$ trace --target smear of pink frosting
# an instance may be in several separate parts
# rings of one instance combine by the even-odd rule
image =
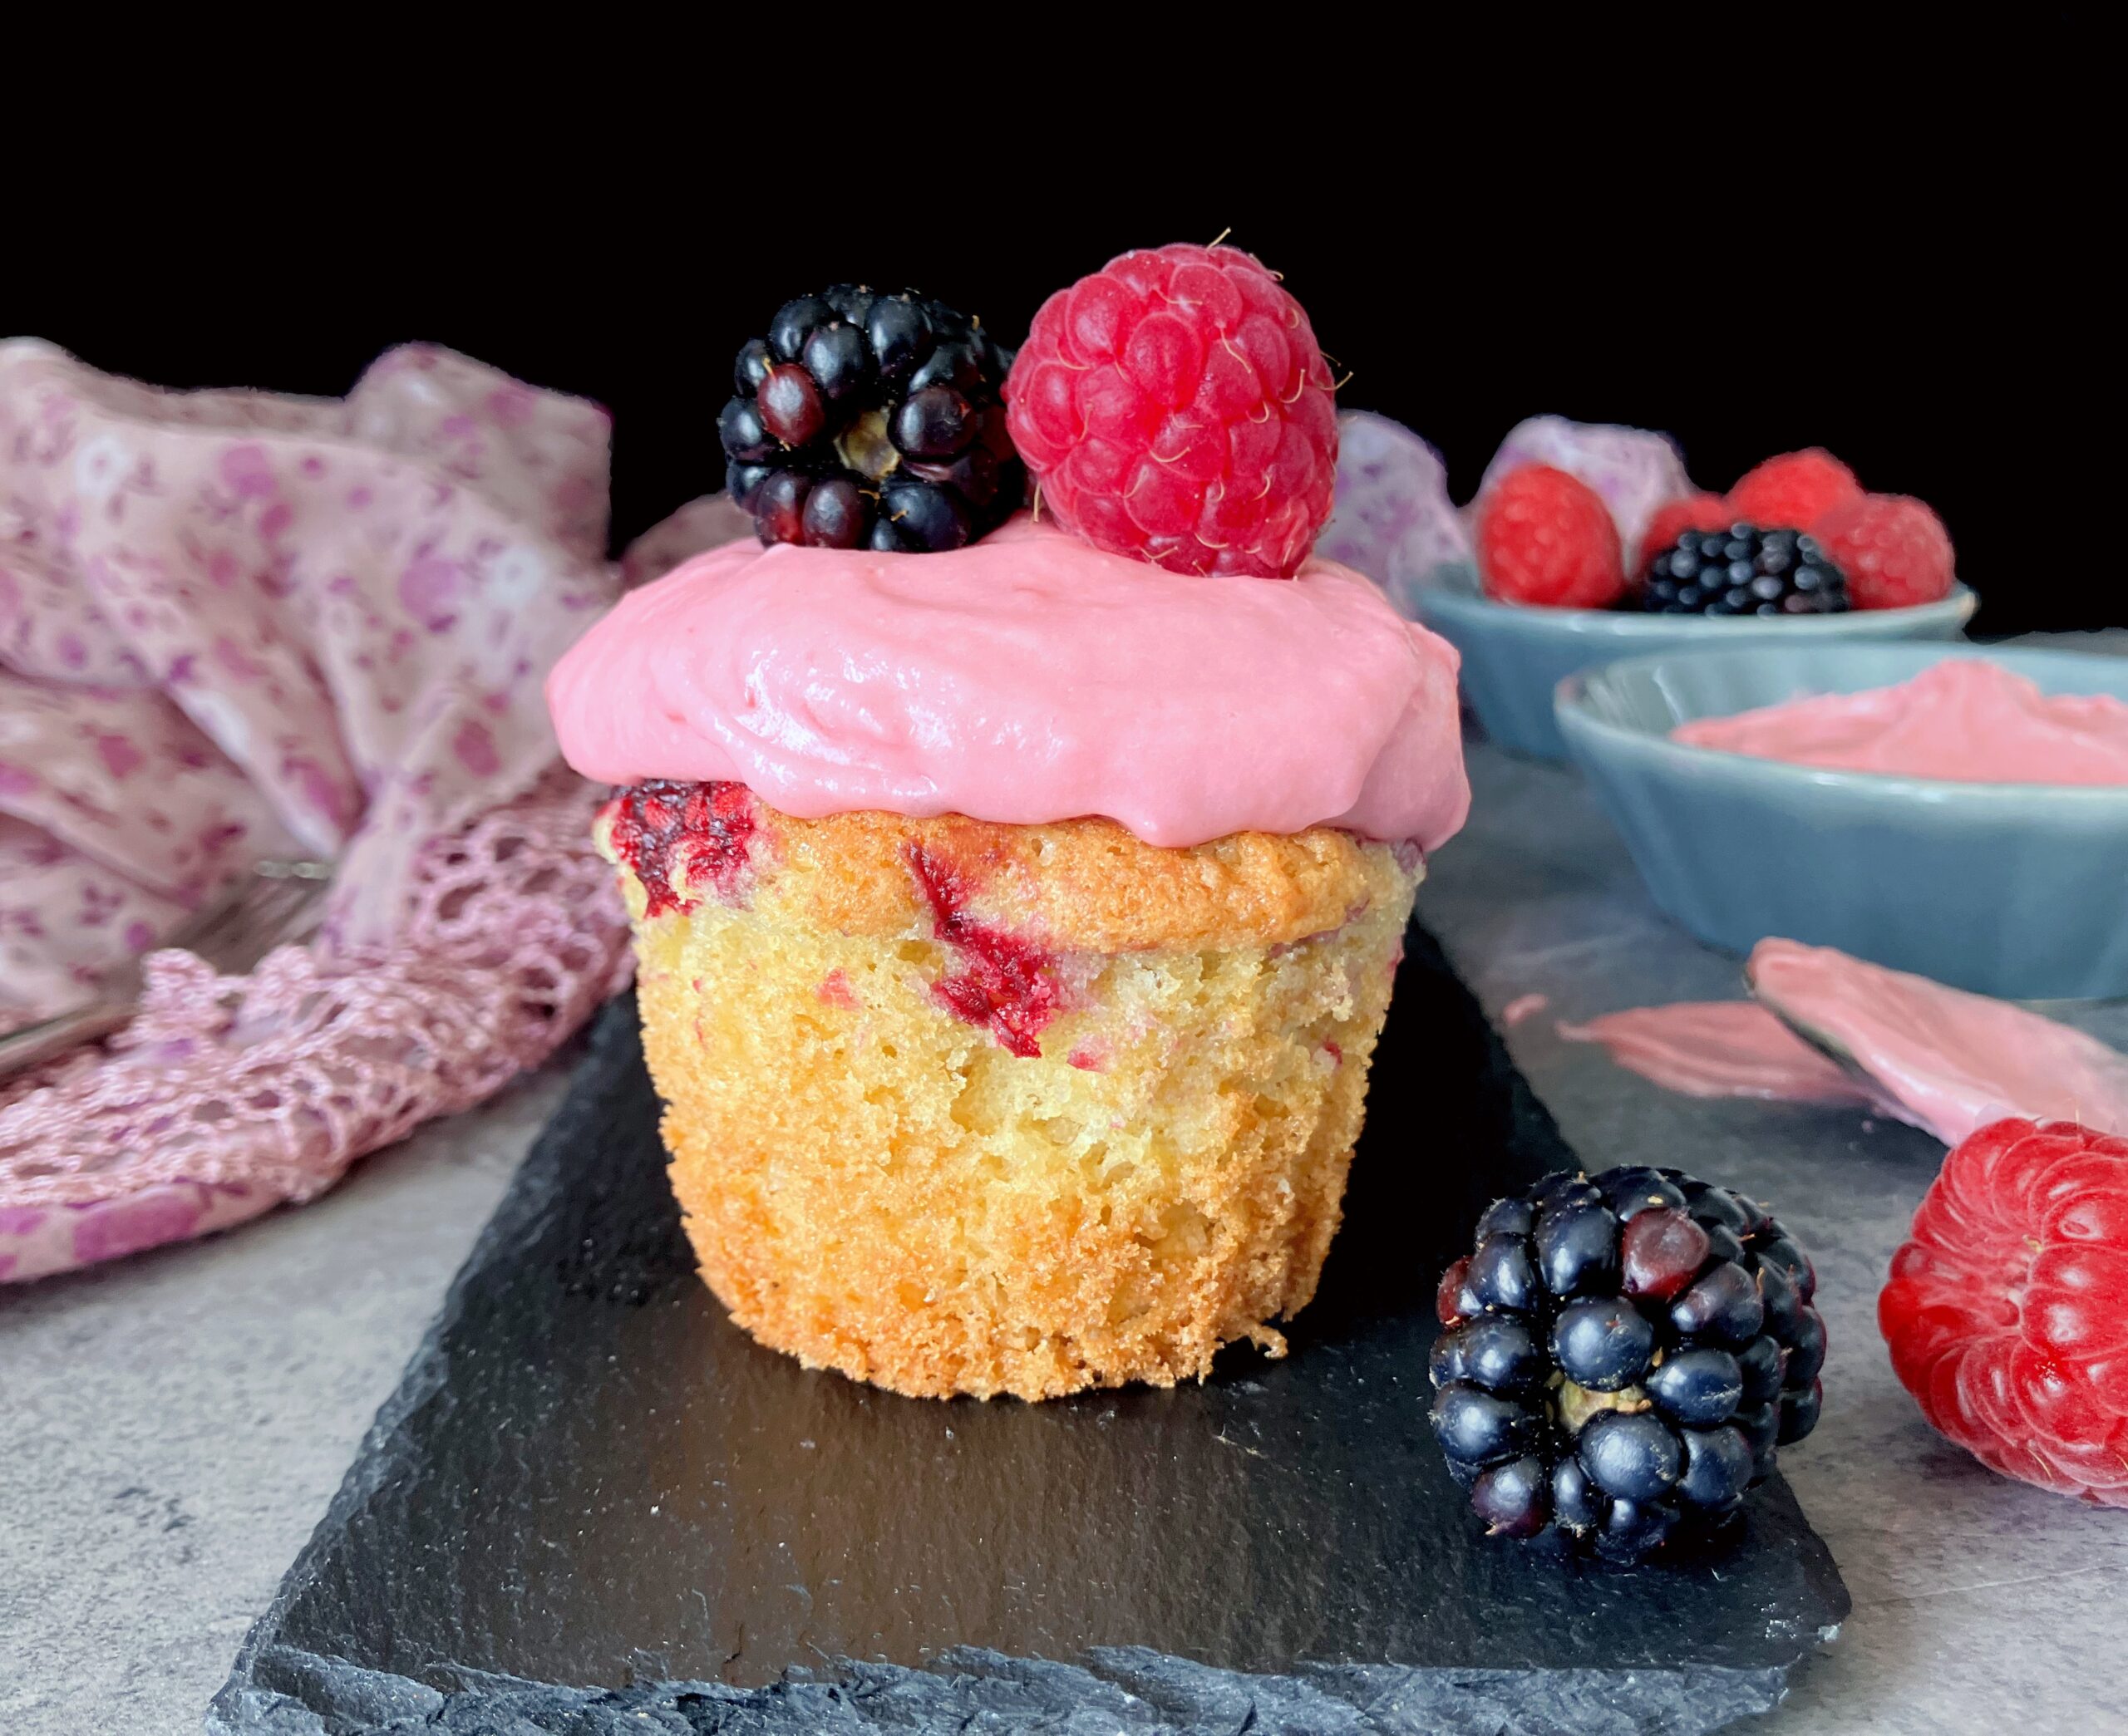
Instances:
[[[2097,1039],[2025,1008],[1860,961],[1831,949],[1774,938],[1761,942],[1751,956],[1746,971],[1755,996],[1787,1022],[1848,1056],[1914,1120],[1953,1145],[1982,1126],[2006,1116],[2072,1120],[2101,1133],[2128,1133],[2128,1058]]]
[[[1751,1001],[1675,1004],[1613,1012],[1580,1024],[1561,1023],[1557,1029],[1564,1039],[1600,1044],[1618,1064],[1668,1089],[1701,1098],[1745,1097],[1825,1104],[1851,1104],[1894,1113],[1894,1107],[1798,1037],[1771,1012]]]
[[[1815,696],[1727,716],[1692,720],[1672,730],[1674,739],[1688,745],[1827,769],[1955,780],[2066,785],[2128,785],[2128,704],[2106,696],[2047,696],[2032,681],[1994,662],[1963,657],[1938,663],[1909,681],[1855,694]]]
[[[1600,1043],[1617,1063],[1667,1088],[1698,1097],[1738,1096],[1862,1107],[1911,1123],[1954,1146],[1979,1128],[2007,1116],[2074,1120],[2097,1131],[2128,1133],[2128,1058],[2091,1036],[2019,1006],[1875,966],[1831,949],[1771,938],[1754,950],[1747,970],[1756,1001],[1678,1004],[1631,1010],[1559,1028],[1564,1038]],[[1819,1042],[1852,1060],[1852,1071],[1826,1056]]]
[[[1401,617],[1369,580],[1330,561],[1312,559],[1293,582],[1181,576],[1100,550],[1024,516],[970,548],[945,554],[890,555],[739,543],[703,554],[624,599],[560,661],[547,692],[565,758],[589,778],[619,784],[654,778],[740,780],[782,811],[807,818],[864,809],[1027,824],[1106,814],[1155,846],[1185,847],[1246,829],[1290,834],[1323,823],[1432,849],[1460,829],[1470,804],[1459,740],[1454,650]]]

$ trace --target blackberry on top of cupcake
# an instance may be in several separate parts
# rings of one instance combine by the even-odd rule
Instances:
[[[762,336],[748,339],[735,359],[733,396],[718,418],[730,494],[753,518],[761,542],[891,552],[938,552],[960,547],[995,529],[1024,503],[1025,475],[1007,428],[1002,389],[1014,358],[975,319],[911,290],[884,293],[862,285],[841,284],[784,302]]]

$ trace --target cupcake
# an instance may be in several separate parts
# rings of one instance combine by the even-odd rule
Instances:
[[[796,492],[847,481],[833,547],[810,543],[781,470],[733,479],[756,494],[765,538],[710,551],[628,597],[562,661],[549,692],[565,755],[582,774],[618,787],[598,824],[634,922],[644,1042],[686,1229],[709,1286],[753,1336],[804,1360],[909,1394],[1049,1397],[1094,1386],[1199,1378],[1229,1340],[1283,1350],[1276,1325],[1312,1297],[1329,1247],[1424,853],[1454,833],[1466,809],[1451,650],[1400,617],[1367,579],[1305,551],[1328,505],[1264,493],[1251,557],[1290,576],[1198,569],[1240,520],[1200,501],[1197,536],[1158,530],[1136,548],[1071,486],[982,537],[984,500],[889,516],[892,487],[929,484],[908,452],[886,479],[809,465]],[[1017,449],[1047,484],[1058,462],[1040,429],[1022,434],[1021,386],[1060,353],[1046,308],[1007,388]],[[1258,403],[1328,394],[1303,325],[1285,327],[1303,392],[1265,361]],[[1162,249],[1190,266],[1270,281],[1245,255],[1227,248]],[[871,410],[899,438],[908,376],[873,380]],[[905,524],[962,546],[913,552]],[[960,371],[975,423],[992,408]]]

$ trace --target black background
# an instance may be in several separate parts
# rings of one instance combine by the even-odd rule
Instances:
[[[25,247],[0,274],[0,328],[46,336],[100,366],[160,381],[338,393],[388,344],[426,337],[612,408],[616,547],[722,477],[714,429],[732,354],[786,297],[845,279],[922,288],[1017,337],[1044,296],[1130,246],[1231,235],[1283,273],[1351,380],[1340,403],[1397,416],[1442,450],[1461,499],[1515,421],[1543,411],[1670,430],[1701,485],[1719,489],[1765,455],[1824,444],[1878,490],[1919,494],[1944,517],[1983,606],[1981,632],[2128,624],[2128,593],[2111,531],[2118,371],[2096,266],[2120,201],[2086,81],[2098,45],[2043,13],[1966,44],[1963,66],[1923,58],[1942,46],[1905,39],[1768,62],[1749,38],[1661,71],[1629,67],[1524,88],[1513,60],[1476,51],[1469,65],[1504,81],[1456,100],[1444,62],[1372,86],[1344,63],[1297,110],[1174,104],[1058,142],[1013,138],[1012,103],[1046,114],[1054,96],[995,95],[997,136],[898,155],[860,108],[840,154],[798,160],[779,140],[732,129],[746,91],[723,93],[723,124],[643,147],[566,137],[533,165],[492,146],[413,140],[411,154],[270,189],[270,164],[250,151],[239,182],[208,174],[197,203],[127,212],[92,245]]]

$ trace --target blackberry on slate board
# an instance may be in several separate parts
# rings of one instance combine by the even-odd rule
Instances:
[[[1640,1561],[1674,1536],[1713,1530],[1774,1468],[1776,1445],[1802,1439],[1818,1420],[1825,1341],[1810,1260],[1763,1209],[1737,1194],[1670,1169],[1626,1166],[1592,1177],[1554,1173],[1520,1195],[1495,1202],[1480,1220],[1475,1251],[1448,1268],[1437,1295],[1444,1331],[1431,1351],[1432,1424],[1451,1470],[1490,1531],[1520,1538],[1549,1532],[1615,1559]]]
[[[939,551],[959,547],[999,525],[1022,501],[1025,475],[1007,428],[1000,390],[1013,358],[976,321],[911,291],[883,294],[864,286],[840,285],[784,303],[764,336],[749,340],[736,356],[734,396],[718,419],[732,499],[752,514],[761,541],[894,551]]]
[[[1674,614],[1777,616],[1840,612],[1850,607],[1845,577],[1811,536],[1791,529],[1766,529],[1741,523],[1716,531],[1687,530],[1653,556],[1638,596],[1638,605],[1644,612]]]

